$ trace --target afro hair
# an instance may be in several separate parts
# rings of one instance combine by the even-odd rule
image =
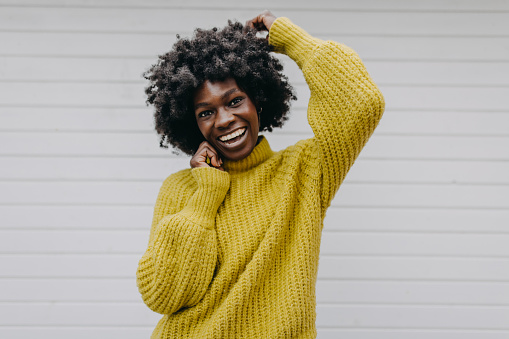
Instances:
[[[216,28],[208,30],[196,29],[192,39],[177,37],[177,41],[170,52],[159,56],[159,61],[142,75],[149,81],[149,85],[145,90],[147,97],[147,105],[152,104],[154,108],[155,129],[161,137],[159,146],[167,148],[169,144],[189,155],[193,155],[204,138],[198,128],[192,105],[195,90],[206,81],[223,81],[229,78],[235,79],[238,85],[250,98],[259,110],[263,108],[260,118],[260,131],[271,131],[275,127],[281,127],[286,119],[290,108],[290,100],[297,99],[286,76],[282,74],[283,67],[277,58],[270,54],[271,48],[266,39],[256,37],[256,30],[245,27],[239,22],[228,21],[228,25],[220,30]]]

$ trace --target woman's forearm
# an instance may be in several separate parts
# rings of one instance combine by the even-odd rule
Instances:
[[[217,263],[217,235],[214,227],[217,210],[224,198],[229,186],[229,175],[225,172],[210,168],[193,169],[193,174],[198,182],[198,188],[191,197],[182,211],[165,216],[155,224],[148,248],[139,263],[137,273],[137,285],[144,301],[153,311],[163,314],[171,314],[183,307],[191,307],[200,301],[205,293],[213,277],[213,273]],[[165,196],[163,191],[159,196]]]

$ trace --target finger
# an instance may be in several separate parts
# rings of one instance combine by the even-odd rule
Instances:
[[[206,163],[206,159],[203,155],[197,154],[196,153],[190,161],[190,165],[192,168],[199,167],[208,167],[210,166]]]
[[[253,29],[257,30],[256,29],[255,25],[256,17],[252,19],[251,19],[247,21],[246,21],[244,29],[244,30],[246,33],[248,29]]]
[[[262,13],[257,16],[255,21],[253,23],[255,27],[258,31],[262,31],[267,30],[267,27],[265,26],[264,19],[265,14]]]
[[[197,152],[202,158],[203,156],[203,162],[204,162],[208,165],[216,167],[218,165],[220,165],[219,160],[220,160],[219,156],[217,152],[208,142],[204,141],[200,146],[198,151]]]
[[[219,168],[222,164],[222,160],[219,157],[219,156],[215,150],[210,148],[207,148],[207,155],[210,160],[210,165],[217,168],[218,166]]]
[[[203,141],[198,148],[195,154],[191,160],[191,167],[202,167],[208,166],[218,168],[222,166],[223,162],[220,155],[212,145],[206,141]],[[194,162],[194,166],[193,165]]]
[[[208,143],[204,141],[205,142],[202,142],[193,156],[190,162],[191,167],[202,167],[209,166],[207,163],[207,152],[206,150],[208,146]]]
[[[246,22],[245,26],[248,27],[256,29],[258,31],[260,31],[267,30],[267,29],[264,23],[263,18],[265,14],[263,13],[260,14],[252,19],[247,21]]]
[[[253,23],[252,24],[253,19],[249,20],[247,20],[245,24],[245,28],[254,28]]]

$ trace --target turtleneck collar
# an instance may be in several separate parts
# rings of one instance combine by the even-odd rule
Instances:
[[[261,136],[261,140],[255,147],[251,153],[245,158],[240,160],[235,161],[225,160],[223,166],[226,172],[240,172],[247,171],[253,168],[262,163],[266,160],[273,155],[273,151],[272,151],[268,142],[264,136]]]

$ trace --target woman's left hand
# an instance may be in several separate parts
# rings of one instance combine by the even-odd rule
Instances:
[[[246,27],[250,27],[255,29],[258,31],[270,31],[270,29],[273,23],[277,18],[274,14],[267,10],[265,10],[253,19],[247,21],[245,25]]]

